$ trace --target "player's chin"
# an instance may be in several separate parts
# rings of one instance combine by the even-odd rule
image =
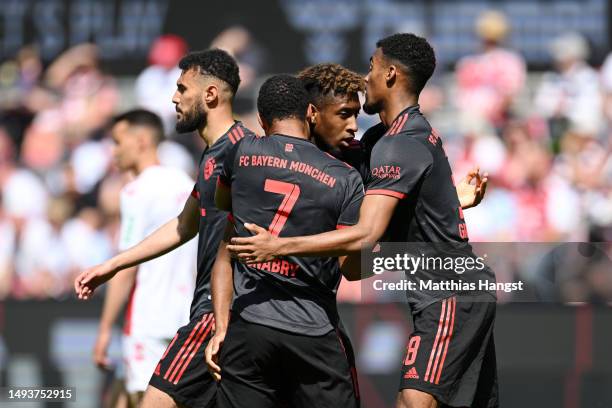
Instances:
[[[368,101],[366,97],[366,100],[362,107],[364,112],[369,115],[376,114],[380,112],[379,104]]]
[[[339,147],[344,149],[350,147],[351,142],[354,140],[354,137],[349,137],[351,138],[346,138],[342,140],[339,144]]]

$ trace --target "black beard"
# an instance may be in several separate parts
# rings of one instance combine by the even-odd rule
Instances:
[[[362,107],[365,113],[370,115],[377,114],[381,111],[382,107],[380,102],[376,103],[368,103],[367,97]]]
[[[178,133],[187,133],[192,132],[204,127],[206,123],[206,116],[204,112],[201,108],[201,104],[198,104],[189,114],[185,113],[182,119],[177,121],[175,128]]]

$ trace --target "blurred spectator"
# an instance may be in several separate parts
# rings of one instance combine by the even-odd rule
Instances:
[[[150,50],[148,59],[150,65],[139,74],[135,83],[135,89],[137,104],[157,114],[162,118],[167,135],[174,131],[174,125],[176,118],[175,108],[171,101],[176,88],[176,82],[181,72],[177,64],[187,51],[188,47],[185,41],[177,35],[167,34],[156,39]]]
[[[54,198],[49,201],[46,211],[47,218],[28,219],[20,236],[15,262],[18,285],[17,296],[22,297],[33,297],[37,298],[58,297],[65,293],[70,286],[70,264],[68,247],[62,236],[62,227],[71,214],[72,209],[69,201],[61,198]]]
[[[251,33],[244,27],[239,25],[230,27],[224,30],[215,37],[211,43],[211,48],[219,48],[225,50],[237,60],[239,67],[241,82],[241,88],[250,88],[255,80],[263,72],[264,54],[263,49],[254,39]]]
[[[224,30],[213,39],[210,46],[223,49],[235,58],[239,67],[241,83],[234,100],[233,107],[235,113],[239,116],[241,121],[250,129],[258,134],[263,135],[263,131],[258,124],[255,108],[255,101],[259,85],[262,82],[261,75],[267,73],[266,60],[266,52],[264,47],[256,41],[252,33],[247,29],[240,25],[235,25]]]
[[[602,66],[600,74],[601,85],[603,96],[603,110],[604,116],[607,122],[608,131],[612,130],[612,52],[606,58]]]
[[[583,36],[577,33],[568,33],[557,38],[551,45],[550,50],[558,71],[545,73],[535,97],[535,105],[539,113],[550,121],[551,135],[554,141],[558,141],[565,131],[570,128],[585,133],[597,135],[601,128],[602,110],[602,101],[600,89],[599,74],[585,62],[589,56],[589,45]]]
[[[19,167],[16,162],[16,154],[14,145],[8,134],[0,126],[0,192],[3,197],[3,208],[6,215],[16,223],[18,230],[27,219],[44,217],[48,194],[44,185],[38,177],[31,171],[25,168]]]
[[[2,195],[0,192],[0,300],[4,299],[10,292],[13,275],[13,258],[16,247],[16,231],[14,226],[10,219],[5,216],[2,206]]]
[[[476,32],[481,41],[482,49],[480,53],[465,57],[458,62],[456,75],[457,81],[457,106],[462,116],[477,117],[474,119],[485,119],[496,127],[502,126],[509,116],[511,107],[515,97],[524,87],[526,76],[526,66],[523,58],[515,52],[505,48],[503,44],[508,35],[510,28],[508,21],[502,13],[495,11],[486,11],[479,16],[476,23]]]
[[[73,275],[85,269],[101,263],[108,259],[112,254],[112,244],[109,236],[102,231],[104,220],[102,213],[99,209],[89,207],[81,210],[76,217],[71,219],[66,222],[62,230],[62,239],[66,245],[70,267],[70,271]]]

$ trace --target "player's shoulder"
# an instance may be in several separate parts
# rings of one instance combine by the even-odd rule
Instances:
[[[236,121],[233,126],[229,129],[227,133],[229,144],[231,146],[241,143],[243,139],[247,139],[256,138],[256,134],[245,126],[241,121]]]
[[[372,146],[383,136],[384,136],[388,129],[383,122],[380,122],[373,126],[372,126],[365,131],[361,139],[361,144],[366,147],[368,146]]]
[[[401,113],[398,116],[393,122],[385,135],[388,136],[401,136],[423,137],[427,137],[431,134],[432,128],[429,122],[421,112],[418,104],[405,110]],[[400,137],[399,140],[404,140],[404,138]]]
[[[354,182],[357,180],[361,181],[361,176],[358,170],[346,162],[334,156],[327,152],[319,151],[317,152],[320,153],[322,161],[326,170],[333,173],[334,176],[339,179],[343,179],[349,182]]]
[[[193,186],[194,180],[182,170],[171,166],[160,166],[151,167],[143,172],[138,179],[142,190],[153,195],[165,194],[171,191],[190,190]]]

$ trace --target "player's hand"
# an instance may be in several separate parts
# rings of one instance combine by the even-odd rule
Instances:
[[[476,167],[470,171],[456,186],[457,192],[462,209],[468,209],[477,206],[482,200],[485,194],[488,180],[488,173],[480,174],[479,167]],[[472,184],[473,180],[476,183]]]
[[[269,261],[275,259],[278,254],[279,243],[279,239],[271,234],[265,229],[255,224],[245,223],[244,225],[247,230],[255,235],[248,237],[235,237],[231,239],[230,243],[227,247],[233,258],[245,263],[256,263]]]
[[[111,279],[118,271],[108,264],[104,263],[86,270],[76,277],[74,284],[75,291],[78,298],[88,300],[93,296],[93,293],[97,287]]]
[[[98,368],[103,369],[110,369],[111,363],[108,357],[107,352],[110,342],[112,333],[110,329],[101,328],[98,333],[95,344],[93,352],[93,358],[94,362]]]
[[[215,381],[221,381],[221,368],[218,364],[220,350],[223,344],[226,332],[221,332],[217,331],[211,339],[208,344],[205,351],[205,360],[209,371]]]

